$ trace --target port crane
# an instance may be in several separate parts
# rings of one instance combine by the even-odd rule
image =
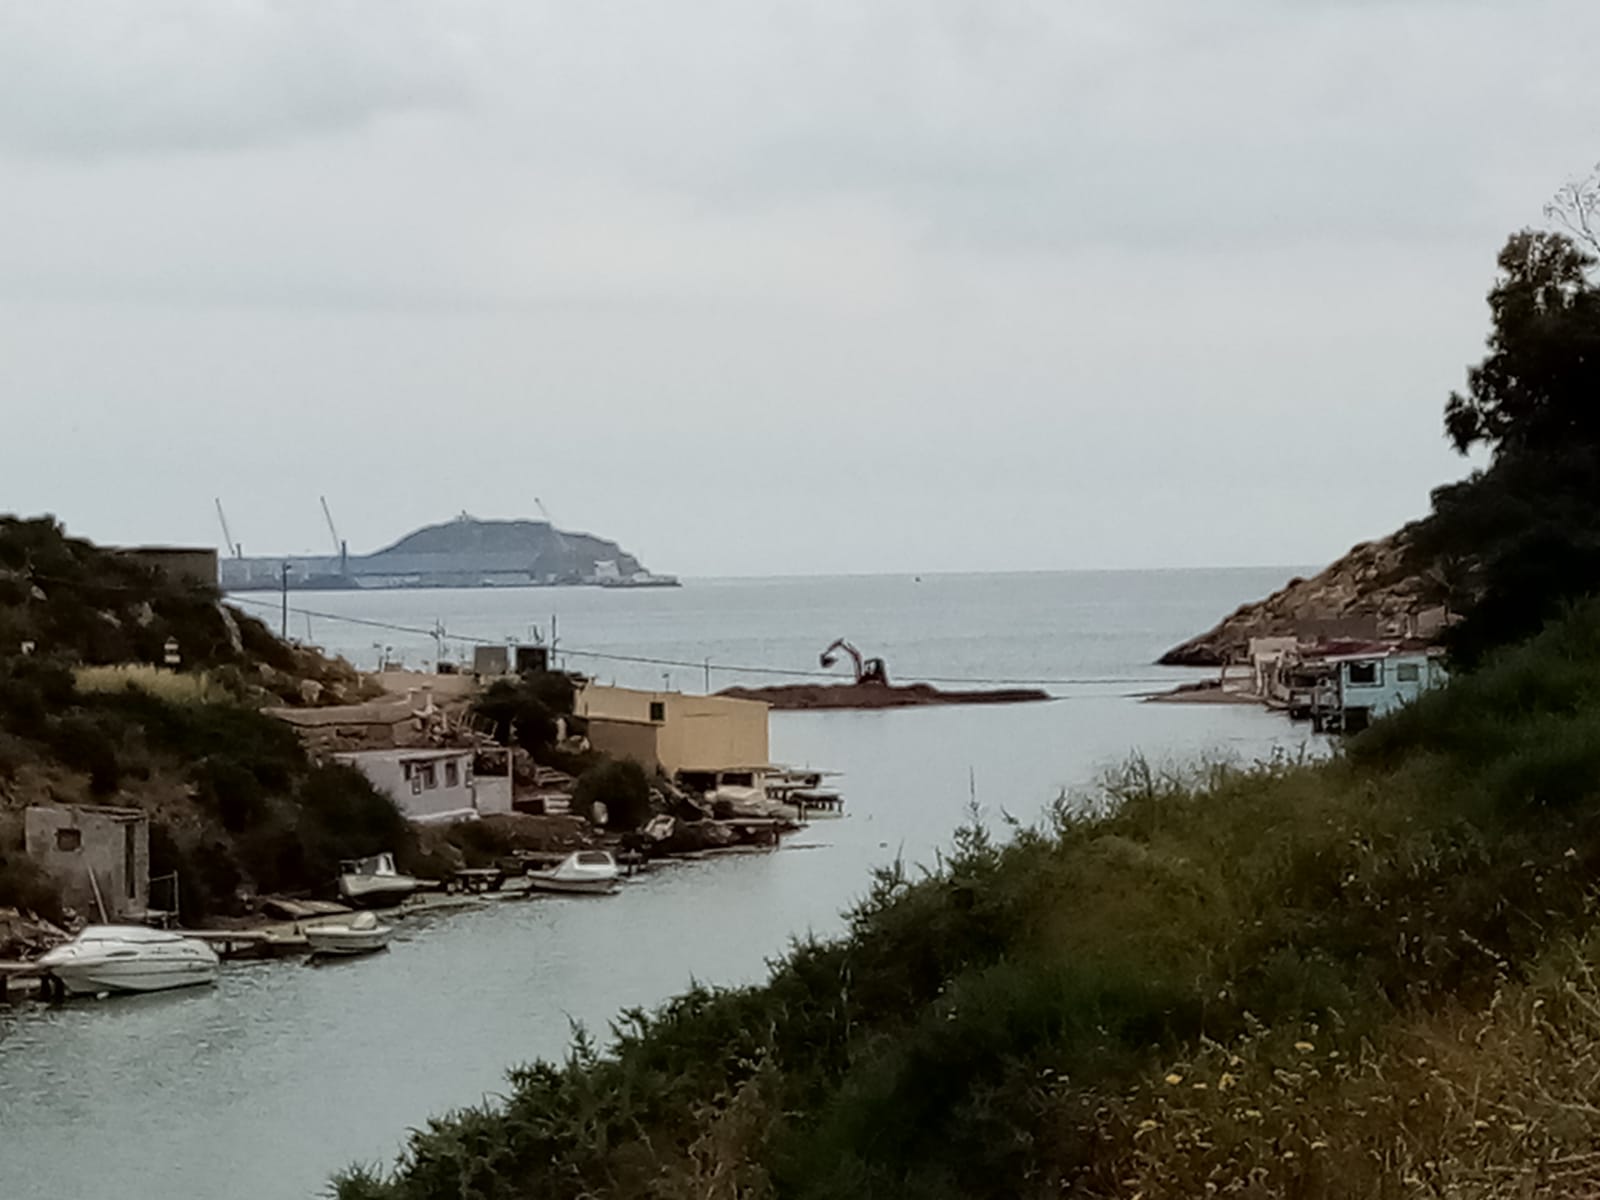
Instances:
[[[886,664],[881,657],[864,658],[854,646],[843,638],[838,638],[821,653],[819,660],[822,668],[830,668],[837,660],[837,651],[841,651],[850,657],[854,666],[855,681],[857,685],[887,686],[889,682]]]
[[[228,555],[237,558],[242,557],[242,546],[233,540],[219,497],[214,500],[216,510],[224,537],[224,547]]]
[[[341,576],[346,573],[348,555],[347,544],[339,535],[334,523],[328,503],[325,496],[320,497],[322,510],[333,544],[335,556],[339,559]]]

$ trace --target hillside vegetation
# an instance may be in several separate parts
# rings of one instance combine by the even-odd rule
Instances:
[[[931,875],[880,872],[842,939],[797,945],[762,987],[693,990],[654,1013],[626,1013],[609,1050],[581,1040],[568,1060],[515,1069],[505,1104],[457,1113],[418,1132],[393,1176],[360,1169],[340,1183],[343,1200],[556,1197],[764,1197],[1127,1196],[1354,1196],[1542,1194],[1552,1178],[1600,1180],[1596,986],[1586,964],[1600,858],[1600,606],[1589,606],[1538,639],[1367,732],[1333,762],[1201,767],[1191,777],[1163,776],[1136,762],[1095,795],[1060,805],[1050,823],[997,844],[974,826]]]
[[[255,892],[319,890],[331,883],[340,857],[411,847],[411,833],[396,808],[353,770],[310,762],[290,729],[257,711],[262,703],[357,692],[360,682],[350,668],[278,641],[258,621],[224,607],[215,589],[171,580],[116,554],[66,536],[53,521],[0,517],[0,904],[61,916],[53,885],[22,858],[21,810],[33,803],[89,802],[137,806],[151,813],[151,875],[176,872],[186,921],[236,911]],[[179,642],[185,671],[158,669],[168,637]]]

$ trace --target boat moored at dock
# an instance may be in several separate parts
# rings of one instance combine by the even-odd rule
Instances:
[[[616,890],[619,885],[620,870],[613,856],[605,850],[584,850],[571,853],[555,867],[547,870],[528,870],[527,875],[530,888],[536,891],[579,894],[605,894]]]
[[[365,858],[342,862],[339,883],[339,894],[350,904],[365,907],[382,907],[400,904],[417,890],[419,883],[414,877],[398,872],[392,854],[386,852]]]
[[[381,924],[372,912],[363,912],[354,915],[348,922],[306,926],[304,935],[314,955],[331,955],[346,956],[370,953],[384,949],[388,944],[394,931],[393,926]]]
[[[220,959],[214,950],[202,940],[142,926],[89,925],[70,941],[47,952],[37,963],[60,981],[69,994],[97,994],[103,992],[147,992],[216,982]]]

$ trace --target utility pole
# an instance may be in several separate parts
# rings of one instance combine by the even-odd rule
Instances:
[[[284,641],[288,641],[288,581],[291,568],[289,562],[283,561],[281,568],[281,636]]]

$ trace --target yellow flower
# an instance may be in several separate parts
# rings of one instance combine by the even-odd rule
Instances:
[[[1165,1081],[1168,1085],[1175,1086],[1183,1082],[1183,1078],[1180,1074],[1174,1073],[1170,1073],[1165,1077]]]
[[[1236,1077],[1230,1073],[1224,1072],[1220,1078],[1218,1084],[1219,1090],[1226,1090],[1235,1085],[1236,1081]]]
[[[1298,1041],[1294,1043],[1294,1049],[1302,1054],[1314,1052],[1315,1048],[1313,1043],[1306,1041]]]

